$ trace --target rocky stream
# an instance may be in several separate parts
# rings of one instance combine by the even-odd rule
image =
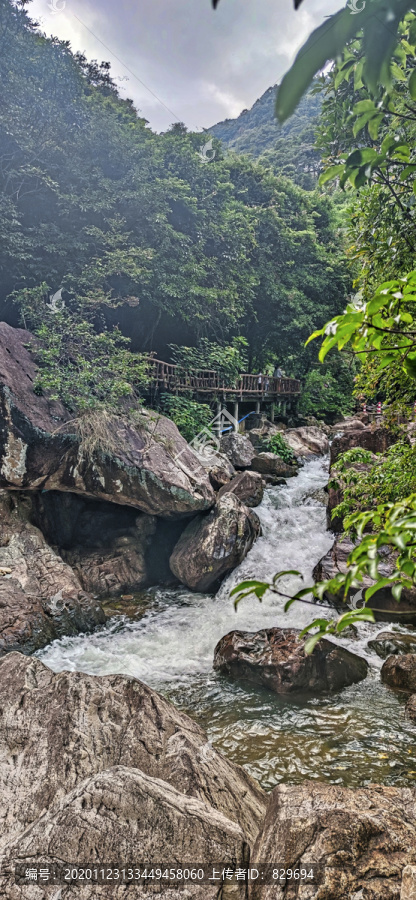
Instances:
[[[260,445],[272,426],[260,422],[247,436],[229,435],[209,465],[205,467],[168,418],[141,409],[134,424],[116,418],[97,421],[87,435],[61,405],[32,393],[36,370],[28,333],[1,324],[0,334],[0,894],[8,900],[88,900],[161,895],[170,900],[410,900],[416,886],[416,597],[405,596],[405,617],[397,624],[389,596],[383,597],[381,620],[341,639],[321,640],[312,657],[305,657],[298,630],[315,616],[316,606],[298,603],[285,615],[281,598],[269,593],[261,603],[249,596],[234,610],[229,590],[244,578],[271,578],[279,569],[298,569],[306,583],[345,565],[346,545],[328,530],[327,502],[334,507],[337,498],[327,493],[329,444],[326,433],[315,425],[285,430],[285,437],[303,465],[288,465]],[[115,862],[185,866],[276,866],[286,873],[277,879],[205,881],[82,883],[45,884],[16,873],[65,865],[95,868]],[[385,430],[345,421],[331,445],[331,457],[356,444],[383,453],[391,438]],[[300,585],[299,576],[289,575],[283,583],[288,595]],[[314,870],[310,882],[292,873]],[[332,599],[318,612],[333,616]]]

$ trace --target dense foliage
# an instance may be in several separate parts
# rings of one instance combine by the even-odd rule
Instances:
[[[247,345],[246,339],[241,337],[234,337],[230,345],[222,345],[210,342],[207,338],[202,338],[195,347],[170,345],[173,362],[182,367],[184,371],[197,370],[206,370],[215,371],[227,386],[232,386],[241,372],[246,372],[248,364],[246,351]]]
[[[416,493],[416,449],[403,440],[399,440],[383,454],[374,454],[360,448],[355,448],[340,456],[331,472],[331,486],[338,487],[341,483],[343,493],[342,502],[334,508],[332,516],[347,519],[357,511],[364,511],[382,503],[394,502],[405,499],[411,493]]]
[[[346,415],[352,412],[354,405],[353,397],[355,366],[353,358],[344,359],[338,355],[328,360],[327,364],[320,367],[311,369],[306,376],[303,389],[298,408],[299,412],[305,416],[312,416],[333,422],[339,420],[340,414]]]
[[[382,395],[396,411],[409,415],[409,407],[416,397],[416,274],[414,270],[416,181],[415,131],[416,117],[416,17],[409,2],[398,2],[392,7],[377,0],[369,0],[358,24],[348,25],[348,10],[338,13],[338,37],[330,36],[324,48],[318,44],[327,27],[317,30],[314,62],[301,74],[298,61],[282,86],[278,100],[283,118],[309,72],[319,57],[332,58],[335,44],[340,52],[347,37],[351,38],[330,75],[321,78],[325,96],[319,148],[325,152],[327,167],[320,180],[322,185],[335,179],[345,190],[359,191],[350,219],[351,255],[360,263],[355,286],[359,289],[342,314],[335,317],[311,336],[323,338],[319,358],[326,364],[329,351],[352,352],[361,363],[356,389],[365,397]],[[345,487],[344,500],[334,513],[344,516],[344,526],[357,540],[348,560],[347,570],[330,580],[303,589],[287,599],[286,608],[296,601],[314,598],[321,602],[326,592],[347,598],[351,589],[359,587],[366,576],[375,582],[364,593],[366,603],[381,588],[388,587],[398,601],[404,588],[416,587],[416,508],[414,450],[407,441],[398,442],[382,460],[357,449],[337,464]],[[347,623],[373,618],[370,610],[351,611],[337,620],[315,619],[306,630],[315,632],[307,643],[308,653],[324,633],[339,633]],[[278,573],[271,584],[252,581],[236,588],[237,600],[251,592],[261,599],[267,589],[285,596],[279,585],[284,573]],[[382,572],[386,552],[393,551],[394,571],[385,578]],[[388,36],[385,16],[390,11]],[[313,35],[305,46],[311,50]]]
[[[212,418],[212,413],[209,405],[194,401],[191,396],[177,396],[172,394],[164,393],[161,398],[161,407],[164,413],[174,421],[183,437],[189,442],[193,441],[203,429],[208,429]]]
[[[271,167],[276,175],[286,175],[306,190],[315,190],[321,167],[320,153],[315,146],[315,131],[321,107],[321,96],[316,93],[309,93],[301,100],[297,109],[287,122],[280,124],[275,119],[274,108],[277,86],[268,89],[254,104],[250,110],[243,110],[236,119],[228,119],[213,126],[210,131],[222,142],[225,147],[238,153],[248,154],[254,158],[261,158],[264,164]]]
[[[58,355],[49,344],[60,340],[58,332],[80,318],[89,329],[101,334],[118,326],[114,339],[129,338],[132,369],[136,366],[135,352],[156,352],[160,358],[169,358],[171,344],[195,348],[204,337],[222,353],[238,335],[247,341],[247,363],[250,371],[263,370],[277,358],[289,375],[302,376],[317,364],[315,347],[302,347],[308,334],[342,309],[349,284],[342,244],[334,230],[332,202],[315,191],[307,192],[263,165],[233,154],[226,157],[215,141],[215,158],[208,165],[199,154],[206,137],[176,125],[163,135],[153,134],[130,101],[120,99],[106,63],[89,62],[81,55],[72,53],[67,42],[44,37],[26,15],[26,2],[3,0],[0,5],[0,275],[0,316],[15,325],[23,322],[44,341],[46,334],[39,324],[53,295],[61,289],[66,316],[43,319],[54,335],[45,348],[43,385],[67,396]],[[78,381],[74,381],[73,401],[77,401]]]

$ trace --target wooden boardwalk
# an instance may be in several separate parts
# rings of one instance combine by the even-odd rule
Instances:
[[[233,384],[228,384],[220,374],[213,370],[193,370],[187,371],[180,366],[152,358],[149,361],[148,377],[150,386],[154,389],[175,394],[190,393],[196,396],[202,395],[206,401],[218,399],[234,401],[262,401],[270,402],[293,399],[301,394],[301,384],[299,380],[284,377],[275,379],[264,375],[240,374]]]

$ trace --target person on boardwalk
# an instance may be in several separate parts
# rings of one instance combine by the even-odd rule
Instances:
[[[275,368],[273,372],[273,378],[276,379],[281,379],[283,375],[283,373],[278,363],[276,363]]]

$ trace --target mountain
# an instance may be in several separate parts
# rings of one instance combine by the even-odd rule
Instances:
[[[251,109],[245,109],[236,119],[227,119],[211,127],[209,131],[229,149],[240,154],[247,154],[268,163],[277,174],[287,175],[304,188],[309,190],[315,188],[320,169],[320,154],[314,149],[315,139],[315,130],[321,107],[321,95],[310,93],[303,98],[295,112],[288,121],[281,126],[274,117],[274,107],[277,84],[267,90],[254,104]]]

